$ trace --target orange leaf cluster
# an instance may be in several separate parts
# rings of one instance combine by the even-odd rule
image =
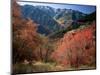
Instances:
[[[95,25],[93,22],[93,25],[91,25],[82,29],[78,29],[74,31],[74,30],[69,32],[65,34],[63,38],[58,42],[58,46],[57,50],[54,50],[56,51],[52,54],[52,58],[58,62],[59,63],[64,65],[65,67],[65,64],[68,68],[69,66],[78,67],[82,65],[91,65],[95,64],[96,49],[95,46],[96,48],[95,41],[96,41],[95,38]]]

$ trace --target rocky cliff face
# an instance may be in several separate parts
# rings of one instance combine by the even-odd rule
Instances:
[[[22,7],[22,14],[24,15],[21,15],[25,18],[28,18],[29,17],[33,20],[38,24],[38,32],[43,34],[47,35],[51,33],[57,31],[55,30],[60,30],[61,28],[61,26],[52,18],[54,14],[53,13],[53,9],[44,7],[36,6],[38,7],[27,5],[26,5]]]
[[[38,32],[43,34],[48,35],[52,33],[53,32],[58,31],[62,29],[66,28],[71,25],[72,25],[73,21],[76,20],[77,20],[82,18],[86,15],[82,13],[81,12],[70,9],[57,9],[47,6],[37,6],[27,5],[23,5],[25,6],[21,6],[22,11],[22,15],[24,18],[28,18],[29,17],[37,23],[39,24]]]

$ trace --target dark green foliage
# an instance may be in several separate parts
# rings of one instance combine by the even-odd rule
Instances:
[[[72,29],[76,29],[79,28],[81,24],[73,23],[71,27]]]
[[[53,34],[49,35],[50,38],[55,38],[56,39],[56,38],[60,38],[63,37],[64,34],[68,31],[67,29],[63,29],[64,30],[57,31],[54,33]],[[70,30],[70,29],[69,29]]]
[[[48,36],[51,38],[56,38],[54,39],[58,38],[62,38],[66,32],[67,33],[69,31],[74,30],[72,29],[76,29],[80,27],[80,24],[74,23],[72,25],[64,29],[57,31],[50,35]]]
[[[85,19],[84,17],[85,21],[88,21],[86,22],[91,21],[89,22],[94,21],[96,21],[96,11],[92,13],[86,16],[85,15]]]

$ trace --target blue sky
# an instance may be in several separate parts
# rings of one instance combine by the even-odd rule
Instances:
[[[60,8],[65,9],[63,8],[70,9],[77,10],[87,14],[94,12],[96,9],[96,7],[95,6],[85,5],[79,5],[65,4],[57,4],[47,3],[43,3],[29,2],[18,2],[18,4],[23,5],[27,5],[25,4],[30,5],[36,6],[39,5],[48,6],[58,9],[56,8]]]

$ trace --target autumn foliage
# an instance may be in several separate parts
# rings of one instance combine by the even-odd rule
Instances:
[[[40,24],[37,24],[30,18],[29,17],[25,18],[22,17],[20,6],[16,3],[16,0],[13,0],[12,5],[13,5],[12,10],[12,50],[13,68],[13,73],[20,73],[37,72],[54,71],[67,70],[74,67],[75,68],[74,71],[76,68],[78,69],[82,66],[84,65],[89,67],[90,66],[94,66],[95,68],[96,62],[96,35],[95,30],[96,32],[95,22],[92,23],[92,20],[91,23],[90,21],[91,25],[79,25],[76,30],[76,28],[70,28],[70,27],[64,30],[59,31],[57,32],[57,36],[54,34],[55,39],[52,37],[42,34],[41,34],[37,31],[39,27],[37,26]],[[83,23],[86,24],[88,23]],[[77,25],[76,23],[75,25]]]
[[[37,31],[37,28],[36,23],[35,23],[29,18],[26,20],[21,17],[20,9],[16,2],[13,2],[13,15],[12,19],[13,17],[12,23],[13,21],[13,62],[21,62],[25,60],[26,59],[30,61],[31,60],[33,60],[33,58],[36,58],[35,55],[36,54],[34,50],[37,48],[35,47],[39,47],[38,46],[41,42],[39,39],[38,35],[36,31]]]
[[[34,61],[38,60],[38,61],[42,60],[40,61],[45,61],[45,62],[47,61],[52,50],[52,47],[51,49],[49,48],[53,45],[49,44],[49,42],[48,38],[42,35],[37,33],[37,27],[38,25],[32,20],[30,18],[24,19],[21,17],[20,8],[18,4],[14,1],[13,4],[13,16],[12,14],[13,21],[12,19],[13,27],[13,61],[14,63],[19,62],[24,62],[24,60],[26,60],[30,62],[30,61]]]
[[[64,66],[66,65],[68,67],[75,67],[77,68],[83,65],[87,65],[91,66],[95,64],[96,53],[94,52],[96,52],[95,49],[96,46],[95,41],[96,41],[95,38],[95,25],[94,22],[92,26],[89,26],[75,30],[69,32],[65,34],[63,38],[58,42],[58,46],[57,50],[54,50],[56,51],[52,54],[52,58],[57,62],[64,65]]]

